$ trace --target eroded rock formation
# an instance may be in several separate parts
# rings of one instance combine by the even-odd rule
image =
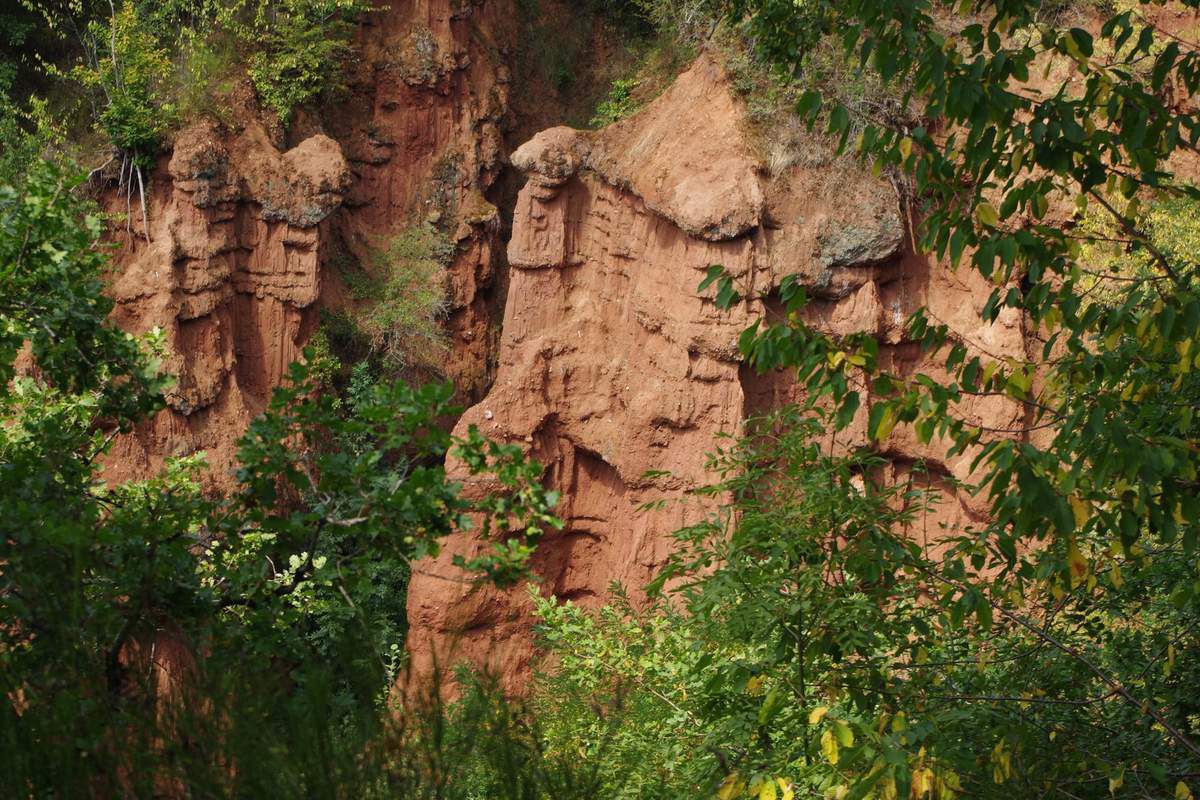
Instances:
[[[120,325],[137,333],[156,327],[164,331],[169,356],[166,368],[178,378],[168,397],[168,408],[134,434],[119,441],[109,459],[108,474],[117,479],[143,474],[158,467],[162,458],[206,450],[216,475],[226,474],[232,465],[232,442],[263,407],[270,391],[297,356],[316,319],[312,310],[320,295],[321,240],[327,235],[330,214],[340,205],[351,181],[350,169],[336,141],[318,134],[283,152],[272,145],[261,125],[249,125],[236,137],[225,136],[209,123],[182,132],[170,158],[154,177],[150,193],[149,230],[130,236],[112,289]]]
[[[303,114],[293,123],[289,142],[275,121],[259,111],[247,86],[235,94],[234,124],[199,123],[181,132],[148,181],[147,231],[134,194],[130,209],[124,192],[106,198],[111,211],[128,212],[129,226],[113,231],[119,248],[112,289],[120,325],[138,333],[157,327],[165,333],[169,370],[178,377],[166,411],[117,443],[105,467],[111,480],[142,476],[161,468],[163,458],[203,451],[211,467],[207,478],[217,487],[229,484],[236,440],[265,403],[318,325],[320,308],[343,308],[354,302],[343,289],[339,266],[386,248],[388,238],[415,224],[436,224],[451,235],[458,253],[446,276],[452,351],[446,360],[446,371],[468,398],[480,396],[490,380],[497,331],[492,310],[498,290],[499,222],[497,209],[483,197],[502,166],[499,123],[507,107],[507,69],[491,30],[505,30],[506,3],[455,0],[391,3],[369,17],[360,34],[361,58],[349,81],[348,96],[317,119]]]
[[[787,375],[754,375],[740,363],[736,337],[754,319],[774,313],[772,295],[786,275],[796,275],[817,299],[806,311],[809,321],[832,333],[871,331],[898,372],[935,369],[903,335],[903,321],[921,303],[972,346],[993,353],[1022,353],[1025,340],[1017,318],[980,330],[977,313],[987,289],[912,253],[893,188],[838,160],[795,167],[769,180],[749,140],[745,115],[717,61],[702,56],[663,96],[635,116],[596,133],[557,128],[542,132],[513,153],[512,162],[529,175],[517,203],[508,257],[512,269],[496,380],[487,397],[467,412],[458,427],[476,425],[492,438],[522,444],[547,466],[547,481],[564,493],[560,513],[567,526],[543,541],[535,560],[543,591],[588,605],[603,601],[613,580],[626,584],[634,599],[669,554],[671,532],[704,509],[672,501],[658,510],[638,511],[645,502],[680,499],[687,489],[709,481],[704,460],[719,433],[735,433],[746,416],[798,397]],[[455,554],[471,555],[489,545],[460,532],[438,559],[414,574],[410,595],[410,646],[418,673],[463,658],[499,671],[513,690],[521,688],[534,659],[530,606],[524,587],[508,592],[462,583],[450,564]],[[951,488],[951,479],[967,479],[970,455],[946,461],[943,448],[921,446],[910,432],[900,428],[886,445],[891,480],[908,480],[917,461],[928,460],[930,474],[914,479],[947,492],[935,513],[917,518],[918,533],[933,541],[946,526],[960,526],[980,511]],[[748,300],[729,314],[696,288],[712,264],[724,265]],[[1013,426],[1021,410],[1008,400],[994,399],[962,410],[997,427]],[[865,413],[840,437],[838,447],[865,441]]]
[[[166,456],[206,451],[214,486],[228,485],[235,442],[315,330],[321,308],[353,308],[337,265],[367,256],[391,236],[414,224],[436,224],[453,236],[458,252],[447,276],[452,346],[446,369],[467,397],[480,398],[458,424],[525,447],[547,467],[546,481],[562,492],[563,530],[546,538],[535,559],[542,591],[587,604],[602,603],[613,580],[637,593],[666,560],[673,531],[705,509],[681,502],[688,490],[711,479],[703,465],[718,433],[736,433],[745,417],[799,397],[787,375],[755,375],[741,363],[736,338],[752,320],[777,313],[776,292],[784,277],[795,274],[814,299],[804,314],[829,333],[873,332],[894,371],[938,371],[903,334],[903,321],[920,304],[974,348],[994,356],[1023,353],[1024,333],[1016,316],[980,328],[977,311],[989,291],[974,272],[955,273],[912,252],[895,190],[849,163],[814,152],[768,173],[753,130],[718,61],[704,55],[658,99],[633,117],[596,132],[551,127],[516,150],[510,162],[528,178],[515,203],[506,285],[499,210],[486,198],[505,163],[500,125],[509,102],[502,31],[511,31],[511,5],[490,0],[421,0],[381,9],[361,30],[361,58],[346,99],[319,119],[299,116],[288,139],[244,98],[234,127],[203,123],[183,131],[150,179],[147,231],[134,207],[129,231],[113,232],[122,246],[112,288],[120,324],[133,331],[163,328],[177,382],[167,410],[116,445],[106,469],[114,480],[152,473]],[[511,688],[520,688],[535,659],[526,589],[503,592],[462,583],[450,560],[488,546],[465,532],[452,537],[439,560],[417,567],[409,594],[410,648],[418,674],[462,657],[498,669]],[[915,480],[947,495],[933,513],[919,517],[913,534],[934,541],[944,526],[962,526],[981,511],[951,486],[968,475],[971,453],[951,460],[901,426],[885,445],[890,480]],[[730,313],[696,288],[712,264],[724,265],[747,300]],[[1002,398],[981,398],[961,411],[996,429],[1016,428],[1021,408]],[[866,440],[862,415],[830,445],[846,447]],[[638,510],[658,499],[670,501],[654,511]]]

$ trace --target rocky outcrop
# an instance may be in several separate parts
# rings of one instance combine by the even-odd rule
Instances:
[[[204,451],[210,466],[206,479],[216,488],[230,485],[236,440],[267,400],[318,325],[320,309],[345,309],[354,303],[343,287],[343,265],[369,259],[405,227],[434,223],[454,239],[457,254],[448,272],[448,320],[452,349],[445,370],[468,398],[481,396],[491,379],[498,329],[495,309],[502,290],[499,212],[484,196],[502,167],[500,121],[507,108],[507,74],[500,44],[489,35],[511,11],[505,1],[426,0],[387,5],[368,17],[359,34],[361,55],[345,100],[324,110],[321,119],[301,112],[287,137],[274,120],[259,110],[245,85],[235,96],[234,125],[201,122],[181,132],[148,181],[148,231],[136,206],[112,235],[119,246],[112,289],[119,324],[136,333],[158,328],[164,331],[168,369],[178,377],[166,411],[116,443],[105,467],[112,481],[147,475],[159,469],[164,457]],[[126,213],[126,194],[113,192],[106,200],[111,211]]]
[[[253,123],[231,138],[211,123],[201,123],[180,133],[171,156],[154,175],[150,187],[149,230],[132,231],[121,254],[121,268],[112,286],[118,323],[132,332],[162,329],[168,354],[167,368],[178,380],[168,395],[168,409],[133,434],[118,441],[108,460],[106,474],[116,480],[157,470],[162,458],[206,450],[217,484],[232,466],[232,443],[263,405],[291,362],[296,360],[315,321],[314,306],[320,296],[322,244],[327,235],[331,213],[340,206],[352,178],[339,146],[327,136],[315,135],[284,151],[273,146],[264,128]]]
[[[540,133],[514,153],[512,162],[529,174],[517,204],[508,260],[512,266],[496,382],[484,400],[466,412],[458,427],[475,425],[492,438],[520,444],[547,466],[547,481],[564,494],[559,511],[566,527],[544,539],[534,561],[543,591],[590,606],[603,601],[613,580],[626,584],[635,600],[672,548],[671,532],[705,511],[702,505],[681,502],[688,489],[709,481],[704,458],[720,433],[735,433],[747,415],[800,397],[787,375],[754,375],[740,363],[736,337],[752,320],[777,313],[774,291],[786,275],[796,275],[817,299],[805,312],[810,322],[834,334],[871,331],[898,372],[934,369],[903,336],[903,320],[921,303],[980,351],[1021,353],[1024,339],[1018,319],[979,331],[976,312],[988,289],[910,252],[893,189],[845,162],[794,168],[768,181],[747,138],[745,116],[717,62],[704,56],[664,94],[636,116],[595,133],[556,128]],[[438,559],[415,571],[410,592],[410,650],[418,673],[463,657],[496,670],[515,691],[523,685],[534,658],[530,606],[523,587],[508,593],[465,583],[450,565],[455,554],[473,555],[487,545],[464,532],[455,535]],[[909,480],[946,494],[933,513],[918,517],[919,533],[934,543],[946,527],[962,527],[980,512],[952,483],[968,476],[970,455],[945,460],[943,448],[921,446],[911,432],[899,428],[885,447],[891,480]],[[723,264],[748,300],[725,314],[696,289],[711,264]],[[1004,399],[961,410],[1001,428],[1019,419],[1020,408]],[[865,442],[865,413],[833,444],[843,447]],[[932,466],[919,474],[913,466],[924,459]]]
[[[407,226],[429,222],[444,230],[456,244],[456,256],[448,271],[447,300],[451,350],[445,362],[446,374],[468,401],[481,397],[493,377],[503,290],[503,252],[499,211],[486,197],[506,163],[501,125],[508,111],[510,71],[506,62],[511,46],[513,7],[512,0],[421,0],[383,4],[368,20],[361,35],[361,64],[351,83],[353,98],[323,119],[330,135],[342,143],[356,180],[337,219],[339,248],[354,259],[364,260]],[[325,299],[335,307],[341,300],[341,293],[333,292]]]

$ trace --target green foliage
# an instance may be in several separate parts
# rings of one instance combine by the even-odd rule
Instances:
[[[21,188],[0,188],[0,420],[0,677],[0,794],[18,796],[156,796],[164,785],[180,785],[205,796],[368,796],[407,775],[411,797],[434,796],[436,764],[410,753],[393,763],[384,744],[412,740],[396,730],[383,699],[396,670],[404,620],[398,606],[411,560],[436,554],[443,535],[479,522],[492,548],[458,564],[502,585],[521,577],[541,530],[561,525],[550,513],[556,497],[540,487],[541,470],[516,447],[487,442],[475,429],[457,440],[440,425],[450,412],[451,387],[359,382],[348,410],[299,363],[240,441],[235,490],[223,497],[201,491],[202,454],[169,461],[160,476],[108,487],[97,467],[115,437],[160,407],[165,382],[139,342],[111,325],[101,277],[106,266],[97,214],[71,192],[79,183],[52,162],[34,163]],[[472,477],[493,480],[501,494],[468,500],[441,467],[451,450]]]
[[[638,109],[638,104],[631,94],[640,81],[633,78],[616,79],[612,84],[608,94],[598,105],[589,123],[590,127],[597,128],[606,126],[633,114]]]
[[[23,65],[20,51],[28,45],[37,28],[35,16],[22,6],[18,6],[0,11],[0,92],[7,94],[20,77]]]
[[[618,585],[613,587],[615,601],[592,615],[569,602],[560,604],[530,588],[530,596],[540,621],[538,628],[541,643],[560,661],[553,672],[540,677],[530,702],[532,717],[538,722],[548,754],[575,755],[594,769],[602,787],[601,796],[617,798],[648,798],[683,795],[700,796],[698,789],[708,778],[712,763],[703,749],[705,734],[690,710],[692,698],[703,698],[705,678],[691,669],[699,643],[695,627],[665,602],[637,611]]]
[[[145,361],[135,339],[104,323],[113,303],[101,293],[106,260],[99,244],[102,222],[98,211],[72,193],[83,180],[55,161],[34,161],[29,165],[22,187],[0,186],[0,282],[4,287],[0,303],[0,385],[7,386],[16,375],[17,355],[27,346],[41,381],[76,398],[88,398],[86,402],[99,417],[112,417],[110,424],[127,425],[129,420],[155,406],[153,368]]]
[[[28,174],[35,171],[29,167],[39,160],[56,158],[65,136],[60,125],[49,112],[46,103],[36,98],[31,98],[27,108],[21,107],[0,91],[0,140],[6,144],[0,151],[0,185],[22,186]]]
[[[706,520],[677,532],[681,548],[655,585],[664,594],[641,612],[621,598],[595,615],[535,597],[542,638],[558,666],[538,684],[534,704],[550,752],[573,751],[598,764],[607,796],[632,797],[991,797],[1035,796],[1049,786],[1078,797],[1165,796],[1190,775],[1196,762],[1164,729],[1145,724],[1145,710],[1122,700],[1117,689],[1152,698],[1184,725],[1196,726],[1198,709],[1189,687],[1196,678],[1196,609],[1153,589],[1196,573],[1196,559],[1159,558],[1140,548],[1130,559],[1111,558],[1095,537],[1079,545],[1085,558],[1111,564],[1100,582],[1073,596],[1046,593],[1014,600],[994,598],[909,534],[936,496],[919,474],[900,486],[881,481],[883,460],[868,454],[830,457],[817,442],[830,421],[804,409],[786,409],[751,423],[745,438],[719,451],[710,465],[721,480],[700,495],[733,499]]]
[[[449,346],[442,324],[447,311],[446,269],[455,254],[455,245],[446,236],[429,224],[408,227],[375,251],[366,272],[346,272],[351,295],[365,302],[364,312],[355,316],[357,323],[373,349],[390,369],[421,369],[437,373]]]
[[[229,102],[240,70],[238,44],[235,37],[219,30],[184,28],[174,46],[174,64],[168,91],[178,109],[179,119],[184,120],[208,117],[228,122],[230,113]]]
[[[675,37],[681,41],[694,42],[701,40],[710,33],[721,16],[722,4],[716,0],[633,0],[626,4],[635,7],[637,16],[644,20],[655,30]]]
[[[1036,7],[1024,5],[960,29],[962,49],[948,48],[946,36],[923,11],[890,27],[882,18],[856,22],[855,10],[846,11],[844,45],[874,67],[885,81],[909,80],[929,122],[964,128],[945,140],[934,138],[925,126],[904,131],[867,119],[857,147],[879,166],[911,175],[921,202],[929,204],[917,244],[957,264],[963,257],[998,286],[983,309],[983,323],[994,322],[1005,307],[1027,315],[1048,340],[1040,362],[1000,364],[947,343],[948,332],[918,311],[909,325],[910,336],[931,351],[945,345],[952,381],[882,374],[876,367],[876,344],[863,335],[836,342],[799,326],[777,325],[749,331],[742,341],[747,356],[760,368],[797,364],[809,383],[844,408],[860,399],[847,383],[850,372],[863,370],[886,399],[871,407],[871,434],[882,440],[897,423],[912,423],[922,441],[945,437],[953,454],[978,447],[995,520],[989,529],[997,565],[1021,583],[1035,578],[1039,556],[1017,559],[1017,542],[1101,529],[1127,547],[1148,524],[1168,542],[1177,541],[1179,516],[1193,518],[1200,509],[1194,475],[1194,428],[1191,412],[1166,400],[1163,390],[1189,397],[1195,392],[1191,319],[1200,313],[1193,270],[1168,258],[1137,225],[1139,195],[1195,196],[1195,189],[1172,178],[1167,160],[1200,125],[1200,117],[1168,111],[1159,96],[1121,67],[1152,51],[1157,32],[1126,11],[1111,18],[1102,31],[1117,56],[1110,64],[1092,60],[1093,38],[1081,29],[1062,31],[1035,20]],[[1131,283],[1120,308],[1105,308],[1086,296],[1079,262],[1080,246],[1054,225],[1042,223],[1051,199],[1066,193],[1082,210],[1095,203],[1113,219],[1129,249],[1147,254],[1156,274]],[[955,414],[956,403],[977,392],[1004,394],[1029,407],[1032,427],[1052,427],[1056,434],[1047,446],[1037,447],[981,430]],[[839,13],[822,7],[817,19],[777,17],[774,3],[761,3],[751,20],[771,57],[794,64],[796,43],[839,24]],[[1052,57],[1064,60],[1079,77],[1081,88],[1034,98],[1018,91],[1035,66]],[[1171,75],[1190,91],[1200,79],[1196,55],[1169,44],[1155,59],[1157,85]],[[845,141],[855,124],[847,107],[836,104],[828,114],[828,127]],[[810,92],[800,102],[802,114],[814,120],[823,102]],[[803,292],[783,287],[790,308],[804,304]],[[1045,564],[1065,580],[1067,563]],[[1033,373],[1046,373],[1044,385],[1034,390]],[[1144,359],[1146,351],[1174,357]],[[1132,447],[1117,457],[1116,442]]]
[[[1081,241],[1080,262],[1097,285],[1090,293],[1094,297],[1098,291],[1107,294],[1107,305],[1119,305],[1124,296],[1124,284],[1152,279],[1154,274],[1154,264],[1148,252],[1129,252],[1118,225],[1102,207],[1090,206],[1081,218],[1075,232]],[[1137,229],[1144,232],[1151,245],[1172,261],[1193,272],[1200,267],[1197,255],[1200,251],[1200,202],[1187,197],[1168,197],[1154,199],[1139,211],[1136,221]]]
[[[72,75],[83,86],[101,95],[102,105],[97,121],[115,147],[130,156],[139,167],[149,168],[174,120],[175,105],[161,92],[172,70],[166,51],[158,44],[154,33],[138,14],[132,0],[126,0],[106,22],[91,20],[83,40],[87,49],[86,60],[72,71]]]
[[[36,68],[83,89],[91,104],[93,122],[119,151],[131,157],[139,168],[149,167],[171,129],[181,121],[199,116],[223,116],[237,76],[246,69],[261,100],[286,125],[297,107],[343,85],[345,69],[353,55],[352,35],[359,18],[371,8],[368,0],[288,0],[282,4],[260,0],[171,0],[162,4],[127,0],[120,4],[50,0],[23,0],[24,11],[13,15],[12,43],[33,41],[39,50],[21,61],[0,60],[0,85],[8,85],[21,69],[26,80]]]
[[[345,64],[352,53],[351,38],[357,17],[371,9],[368,0],[287,0],[281,3],[260,1],[257,6],[252,27],[256,49],[249,65],[249,74],[264,104],[276,112],[285,125],[296,108],[337,85]]]
[[[965,17],[942,3],[810,4],[756,0],[734,4],[733,12],[777,69],[803,74],[814,51],[830,40],[904,100],[897,109],[874,109],[813,86],[797,102],[797,112],[893,180],[914,214],[916,247],[957,267],[964,262],[996,286],[979,315],[981,327],[1019,316],[1038,345],[1025,360],[976,351],[919,308],[908,322],[908,337],[945,370],[913,375],[889,373],[870,334],[829,337],[802,324],[805,290],[789,279],[779,289],[787,320],[756,323],[740,337],[741,350],[753,367],[794,369],[817,403],[832,409],[835,430],[865,420],[870,438],[881,445],[902,425],[920,442],[974,457],[973,491],[990,501],[989,518],[943,540],[938,558],[922,568],[937,581],[926,590],[940,627],[961,637],[930,640],[925,655],[941,666],[974,660],[976,672],[938,671],[957,702],[990,703],[987,715],[941,716],[922,735],[923,753],[949,764],[972,796],[985,796],[987,763],[995,786],[1022,781],[1081,797],[1124,793],[1191,797],[1186,783],[1200,762],[1195,704],[1173,679],[1179,664],[1171,654],[1190,636],[1200,597],[1196,546],[1200,505],[1196,468],[1200,437],[1195,418],[1200,297],[1193,249],[1196,188],[1172,173],[1200,135],[1200,115],[1167,99],[1194,95],[1200,82],[1200,54],[1133,4],[1121,4],[1095,31],[1057,26],[1036,3],[976,3]],[[961,404],[976,396],[1008,398],[1025,411],[1018,430],[991,431],[964,415]],[[717,286],[720,307],[739,301],[738,287],[715,266],[704,283]],[[1065,229],[1049,210],[1073,205],[1078,225]],[[870,769],[846,784],[865,792],[874,778]],[[907,771],[914,786],[920,773],[910,748]]]

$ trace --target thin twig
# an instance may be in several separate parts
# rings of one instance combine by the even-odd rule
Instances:
[[[141,205],[145,238],[148,243],[151,242],[151,239],[146,206],[144,186],[142,176],[141,168],[135,164],[135,168],[137,172]]]

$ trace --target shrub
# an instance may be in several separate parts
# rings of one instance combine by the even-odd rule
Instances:
[[[351,282],[351,290],[355,297],[369,302],[366,311],[359,316],[358,323],[374,351],[392,369],[415,368],[440,372],[441,361],[449,347],[442,325],[448,306],[445,270],[454,255],[454,245],[431,225],[425,224],[411,227],[398,234],[374,254],[365,276]]]
[[[589,123],[590,127],[599,128],[609,125],[634,113],[638,107],[637,101],[633,98],[632,93],[640,81],[634,78],[626,78],[614,80],[608,94],[598,105],[594,114]]]
[[[658,31],[672,35],[683,41],[695,42],[704,37],[713,27],[720,16],[722,10],[720,0],[633,0],[632,5],[636,5],[640,17],[648,21]]]
[[[127,0],[107,21],[93,20],[88,24],[85,37],[86,59],[72,72],[82,85],[99,93],[103,103],[97,121],[115,147],[129,155],[137,166],[145,168],[150,166],[175,118],[175,106],[162,91],[171,74],[171,64],[166,51],[160,46],[154,33],[138,14],[132,2]]]
[[[187,120],[206,116],[224,119],[230,112],[227,99],[232,92],[236,81],[238,66],[237,39],[228,33],[213,32],[207,33],[193,29],[185,29],[177,46],[170,90],[178,108],[180,119]]]
[[[285,125],[297,107],[311,100],[323,92],[340,85],[345,65],[352,52],[351,37],[355,20],[371,8],[368,0],[287,0],[277,3],[260,0],[251,30],[253,43],[259,48],[250,61],[249,74],[263,103],[277,114]]]

